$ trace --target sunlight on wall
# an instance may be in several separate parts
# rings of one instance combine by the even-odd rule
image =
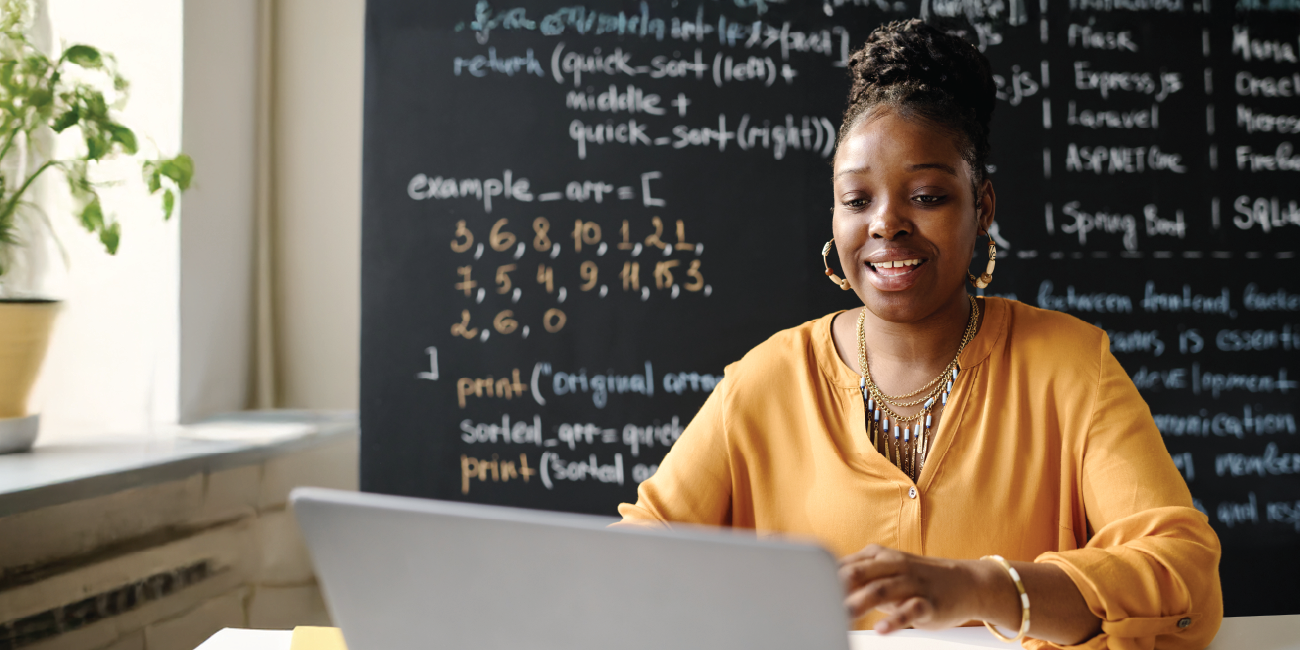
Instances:
[[[107,433],[150,435],[177,420],[179,241],[179,213],[164,224],[159,198],[149,196],[136,166],[107,163],[99,171],[103,179],[121,180],[121,184],[101,193],[105,206],[122,224],[122,242],[116,257],[106,255],[96,238],[81,230],[71,215],[66,198],[54,201],[49,213],[57,233],[69,253],[70,267],[56,284],[57,297],[65,299],[34,404],[42,413],[42,430],[38,445]],[[115,55],[121,72],[131,83],[130,100],[121,114],[122,121],[137,132],[143,155],[174,156],[180,144],[182,81],[182,0],[50,0],[50,12],[55,32],[64,45],[83,42]],[[61,141],[59,154],[70,155],[68,143]],[[195,182],[202,184],[201,162]]]

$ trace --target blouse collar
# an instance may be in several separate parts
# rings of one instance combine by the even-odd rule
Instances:
[[[967,345],[958,358],[961,369],[973,368],[987,360],[995,346],[1000,345],[1006,336],[1008,308],[1005,299],[994,297],[984,297],[979,300],[983,315],[983,321],[977,334]],[[822,373],[837,387],[857,389],[861,375],[842,361],[836,349],[831,333],[831,328],[834,318],[846,312],[840,311],[822,317],[816,324],[812,342],[813,352]]]

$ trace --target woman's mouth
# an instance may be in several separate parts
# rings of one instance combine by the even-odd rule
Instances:
[[[877,263],[868,263],[871,269],[878,274],[884,276],[896,276],[908,274],[914,272],[919,265],[924,264],[926,260],[918,258],[904,260],[888,261]]]

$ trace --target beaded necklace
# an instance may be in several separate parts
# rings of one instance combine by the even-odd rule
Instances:
[[[903,395],[893,396],[884,394],[872,380],[866,355],[865,332],[865,307],[857,320],[858,358],[861,373],[860,388],[866,408],[866,428],[875,449],[880,450],[883,436],[883,455],[916,481],[928,455],[931,436],[932,411],[937,404],[945,406],[960,370],[958,360],[965,347],[975,335],[979,314],[978,304],[973,296],[968,296],[971,306],[970,317],[954,358],[938,376],[923,387]],[[920,411],[910,416],[900,416],[893,408],[906,407],[921,405]],[[905,400],[925,393],[922,397],[909,401]],[[893,433],[890,437],[891,421]]]

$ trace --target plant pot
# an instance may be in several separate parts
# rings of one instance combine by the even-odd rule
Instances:
[[[57,300],[0,300],[0,454],[30,450],[38,432],[39,415],[28,411],[28,402],[32,388],[38,376],[47,351],[51,331],[60,306]]]

